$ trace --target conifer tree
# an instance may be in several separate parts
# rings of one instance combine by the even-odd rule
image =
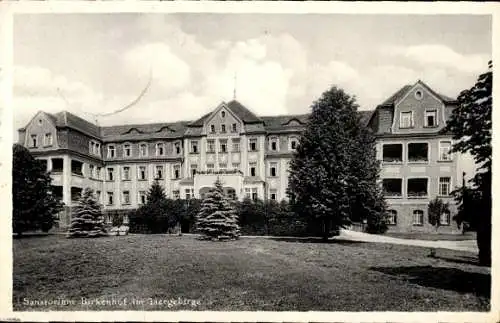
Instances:
[[[72,218],[68,234],[68,238],[81,237],[94,237],[106,235],[106,231],[104,225],[104,221],[100,205],[95,197],[92,189],[86,188],[83,193],[72,213]]]
[[[314,225],[318,226],[318,230],[324,239],[328,239],[331,234],[350,224],[352,219],[367,219],[368,223],[375,222],[379,231],[384,231],[384,223],[385,204],[377,182],[379,171],[379,165],[375,158],[375,140],[369,130],[364,127],[357,112],[357,105],[354,99],[337,87],[333,87],[321,95],[320,99],[312,104],[312,111],[308,123],[290,165],[290,172],[288,192],[295,212],[305,215]]]
[[[206,195],[202,202],[200,210],[196,218],[196,229],[201,233],[203,238],[215,240],[228,239],[237,239],[240,234],[240,228],[238,222],[238,217],[235,205],[224,193],[222,184],[219,179],[217,179],[214,186]]]

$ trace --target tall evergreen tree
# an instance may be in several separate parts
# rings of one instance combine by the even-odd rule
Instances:
[[[208,238],[214,240],[220,240],[225,238],[236,239],[240,236],[240,228],[238,222],[238,217],[235,205],[224,193],[221,181],[217,179],[214,185],[206,195],[202,202],[200,210],[196,218],[196,229],[201,233],[204,238]]]
[[[469,214],[461,216],[462,219],[476,217],[472,222],[476,223],[477,237],[477,242],[479,250],[479,259],[482,264],[491,265],[491,234],[492,198],[491,184],[492,152],[491,140],[492,136],[492,91],[493,71],[492,60],[488,64],[489,70],[479,76],[474,86],[461,92],[458,98],[459,106],[453,112],[444,131],[452,131],[455,142],[452,152],[469,153],[473,156],[477,166],[476,173],[472,181],[473,187],[469,190],[459,189],[457,199],[465,203],[460,210]],[[471,202],[469,198],[474,198],[476,202]],[[461,197],[461,193],[467,193]]]
[[[326,239],[333,233],[350,224],[352,219],[366,219],[371,223],[376,218],[380,218],[379,225],[384,226],[385,203],[381,194],[377,181],[380,167],[375,159],[375,140],[372,135],[362,124],[357,112],[357,105],[354,99],[337,87],[333,87],[321,95],[320,99],[312,104],[312,111],[308,123],[290,165],[290,172],[288,192],[295,211],[305,214],[312,222],[316,224],[321,235]]]
[[[77,206],[73,209],[70,227],[67,235],[69,238],[82,237],[96,237],[106,235],[106,232],[104,224],[104,219],[102,213],[101,206],[95,197],[92,189],[86,188],[78,201]]]
[[[149,232],[154,233],[166,233],[169,228],[175,226],[176,219],[172,219],[169,213],[169,204],[164,189],[158,181],[154,181],[147,193],[147,202],[139,208],[136,213],[136,217],[140,218],[142,223],[146,226]]]
[[[51,184],[52,179],[46,171],[45,167],[40,161],[35,159],[25,147],[15,144],[13,148],[12,188],[13,200],[13,231],[19,235],[28,230],[38,230],[47,231],[52,228],[55,221],[55,215],[62,210],[63,204],[60,199],[54,193]]]

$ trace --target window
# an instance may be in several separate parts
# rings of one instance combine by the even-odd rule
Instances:
[[[272,162],[270,163],[269,176],[274,177],[278,176],[277,175],[277,162]]]
[[[107,168],[107,180],[109,181],[113,181],[114,179],[114,168]]]
[[[164,144],[162,143],[157,143],[156,146],[156,156],[163,156],[164,154]]]
[[[130,180],[130,167],[126,166],[124,166],[123,169],[123,180]]]
[[[389,225],[396,225],[397,223],[397,212],[394,210],[388,210],[387,223]]]
[[[191,173],[192,177],[194,177],[196,173],[197,169],[197,164],[191,164],[190,169],[191,167]]]
[[[426,143],[409,143],[408,146],[408,162],[427,162],[428,160],[428,144]]]
[[[236,191],[234,189],[230,188],[228,188],[227,191],[227,197],[232,200],[236,200],[237,196],[236,195]]]
[[[113,205],[114,203],[113,196],[113,192],[107,192],[107,204],[109,205]]]
[[[235,152],[239,152],[240,150],[240,139],[238,138],[234,139],[232,139],[232,151]]]
[[[226,171],[227,169],[227,165],[226,163],[223,163],[219,164],[219,170],[222,171]]]
[[[409,128],[413,127],[413,113],[411,112],[401,112],[400,115],[400,128]]]
[[[125,157],[130,157],[131,155],[131,145],[129,144],[125,144],[123,147],[123,153]]]
[[[173,198],[176,199],[180,199],[180,191],[178,190],[173,190]]]
[[[175,165],[173,169],[174,169],[174,179],[179,179],[180,177],[180,165]]]
[[[148,155],[148,153],[147,144],[140,144],[139,149],[141,158],[142,157],[144,157]]]
[[[425,127],[435,127],[438,125],[437,118],[437,110],[426,110],[425,113],[425,121],[424,123]]]
[[[237,124],[235,123],[232,124],[231,132],[236,133],[237,131]]]
[[[181,153],[181,146],[179,142],[176,142],[174,145],[174,149],[176,155],[177,153],[177,155]]]
[[[421,100],[423,96],[423,94],[421,90],[416,90],[418,91],[415,91],[414,95],[417,100]]]
[[[145,191],[139,191],[139,203],[142,204],[146,204],[147,201],[146,196],[147,196]]]
[[[107,153],[107,157],[110,158],[115,158],[115,147],[114,145],[110,145],[106,148],[108,148]]]
[[[292,150],[296,150],[298,142],[297,138],[293,137],[292,136],[289,140],[289,149]]]
[[[187,188],[189,189],[185,189],[185,198],[188,200],[192,198],[194,198],[194,189],[193,189]]]
[[[270,199],[273,200],[277,200],[277,190],[275,189],[271,189],[270,192]]]
[[[240,163],[232,163],[232,168],[235,170],[239,170],[240,168]]]
[[[440,216],[440,225],[450,225],[451,219],[451,215],[449,211],[444,211]]]
[[[382,152],[383,156],[382,158],[384,163],[401,163],[403,159],[403,145],[401,144],[383,144],[382,148]]]
[[[269,149],[272,151],[277,151],[278,149],[278,139],[276,138],[271,138],[270,140],[270,144]]]
[[[83,169],[83,163],[79,161],[75,160],[71,160],[71,173],[76,175],[83,176],[82,167]]]
[[[401,197],[402,195],[402,179],[400,178],[385,178],[382,180],[384,195],[387,197]]]
[[[190,142],[191,146],[191,153],[195,154],[198,153],[198,141],[193,140]]]
[[[89,165],[89,178],[93,178],[94,176],[94,165]]]
[[[428,194],[428,179],[426,178],[410,178],[407,182],[407,195],[409,198],[413,198],[426,197]]]
[[[223,124],[221,126],[221,133],[226,133],[226,126],[227,125]]]
[[[63,170],[64,160],[61,158],[53,158],[52,161],[52,172],[54,173],[58,173],[63,172]]]
[[[439,144],[439,160],[442,161],[450,161],[451,159],[451,153],[450,155],[451,147],[451,141],[440,141]]]
[[[123,204],[130,204],[130,192],[128,191],[123,191]]]
[[[250,176],[255,177],[256,175],[256,164],[255,162],[251,162],[249,165],[249,168]]]
[[[258,199],[257,188],[245,188],[245,194],[246,198],[248,198],[254,200],[254,201]]]
[[[44,139],[44,145],[47,146],[52,146],[53,142],[53,138],[51,133],[46,133]]]
[[[210,153],[214,153],[215,151],[215,140],[209,139],[211,140],[207,140],[207,152]]]
[[[225,118],[226,113],[224,112],[226,111],[221,111],[221,117],[224,118]]]
[[[141,180],[146,180],[147,176],[146,171],[146,166],[139,166],[138,171],[138,179]]]
[[[95,197],[98,202],[101,203],[101,191],[95,191]]]
[[[96,179],[100,179],[101,177],[101,167],[96,167]]]
[[[249,139],[249,151],[257,151],[257,140],[256,138],[253,138]]]
[[[164,169],[162,165],[157,165],[155,169],[155,178],[158,179],[163,179],[163,173]]]
[[[89,141],[89,153],[91,154],[95,154],[95,142],[91,141]]]
[[[100,148],[100,144],[99,143],[95,143],[95,155],[96,155],[100,156],[101,154]]]
[[[226,153],[227,151],[227,140],[221,140],[219,141],[220,145],[220,152],[222,153]]]
[[[31,135],[31,141],[32,145],[31,146],[35,148],[36,148],[38,144],[37,141],[37,135]]]
[[[208,172],[212,172],[214,171],[215,165],[213,163],[209,163],[208,165],[207,163],[207,170]]]
[[[211,125],[210,127],[211,131],[209,132],[214,133],[215,133],[215,125]]]
[[[413,225],[416,226],[422,226],[424,222],[424,212],[421,210],[414,210],[413,213]]]
[[[75,187],[71,187],[70,191],[71,201],[76,202],[81,198],[82,194],[82,189],[80,188]]]
[[[438,189],[440,197],[441,196],[448,196],[450,195],[451,187],[451,178],[449,177],[440,177],[439,180],[439,189]]]
[[[91,140],[90,142],[89,140],[89,153],[95,155],[100,156],[100,144],[96,142]]]

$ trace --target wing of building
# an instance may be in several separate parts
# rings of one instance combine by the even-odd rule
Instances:
[[[19,141],[37,158],[44,161],[51,174],[56,191],[67,207],[60,218],[60,226],[68,226],[72,206],[86,187],[94,189],[105,210],[132,209],[146,202],[146,193],[154,180],[158,180],[171,198],[200,198],[213,184],[217,177],[221,179],[228,194],[240,199],[244,197],[279,200],[287,198],[288,166],[308,119],[308,115],[258,116],[236,100],[223,102],[209,113],[194,121],[112,126],[98,126],[66,111],[54,114],[39,111],[26,126],[19,130]],[[377,148],[378,156],[382,161],[382,180],[391,209],[393,230],[407,231],[426,229],[426,207],[430,199],[438,195],[449,201],[449,192],[461,180],[460,159],[448,153],[452,143],[450,135],[440,132],[456,103],[453,99],[440,95],[420,81],[402,88],[372,111],[360,111],[363,123],[372,128],[378,139]]]

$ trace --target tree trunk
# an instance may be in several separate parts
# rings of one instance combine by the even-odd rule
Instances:
[[[328,220],[329,219],[323,219],[323,240],[324,242],[328,241],[330,228],[330,224]]]

